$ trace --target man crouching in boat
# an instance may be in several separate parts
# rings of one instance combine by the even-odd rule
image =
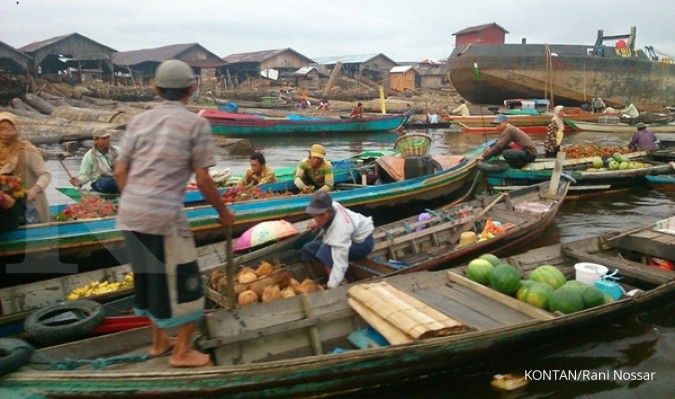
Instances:
[[[189,111],[185,105],[196,88],[196,79],[190,66],[178,60],[167,60],[157,68],[155,83],[157,94],[165,100],[155,108],[137,116],[129,122],[115,170],[115,176],[121,192],[118,215],[118,228],[122,230],[134,274],[135,288],[135,312],[139,315],[148,315],[152,321],[152,345],[149,351],[149,356],[158,356],[172,351],[169,364],[174,367],[198,367],[210,364],[209,355],[192,349],[191,338],[195,322],[203,316],[204,295],[193,236],[184,212],[183,198],[190,175],[195,172],[198,187],[206,199],[218,212],[220,225],[233,224],[234,215],[224,204],[208,171],[215,164],[211,131],[208,120]],[[176,340],[169,337],[165,330],[174,327],[178,328]]]
[[[79,187],[91,181],[91,188],[96,192],[117,194],[119,191],[113,175],[113,166],[118,156],[119,150],[118,148],[110,144],[110,133],[103,133],[95,132],[92,137],[94,141],[94,147],[87,152],[83,157],[79,173],[79,177],[72,177],[69,181],[74,186]]]
[[[343,280],[347,270],[349,261],[363,259],[371,252],[374,246],[374,240],[372,235],[374,228],[372,218],[360,214],[347,209],[337,202],[333,202],[329,194],[324,191],[319,191],[313,194],[312,199],[306,210],[314,219],[309,228],[313,230],[324,229],[323,241],[318,239],[305,244],[302,249],[301,260],[308,262],[319,262],[329,269],[329,278],[327,288],[336,288]]]
[[[485,159],[502,154],[507,163],[513,168],[521,168],[536,159],[537,155],[537,151],[531,138],[525,133],[516,127],[509,124],[506,115],[499,114],[491,124],[496,124],[496,130],[502,133],[497,143],[492,147],[485,150],[482,155],[476,158],[480,160]],[[507,149],[505,148],[513,142],[520,149]]]
[[[275,174],[273,169],[267,166],[265,158],[263,154],[259,152],[253,152],[250,157],[250,167],[246,170],[244,175],[237,185],[240,187],[245,187],[256,186],[262,184],[273,183],[277,181]]]
[[[296,168],[294,183],[301,193],[310,193],[316,190],[329,191],[333,190],[334,181],[332,165],[329,161],[325,159],[326,154],[325,149],[321,144],[313,144],[310,149],[308,158],[300,161]]]

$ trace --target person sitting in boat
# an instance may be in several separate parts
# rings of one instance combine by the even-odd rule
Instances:
[[[322,111],[328,111],[329,109],[329,103],[328,99],[324,98],[319,102],[319,107],[318,105],[317,110]]]
[[[591,104],[591,109],[593,113],[601,113],[606,107],[606,105],[603,100],[599,97],[596,97],[592,99]]]
[[[531,138],[525,133],[516,127],[509,124],[506,115],[499,114],[492,123],[496,125],[496,130],[501,132],[498,142],[492,147],[485,150],[482,155],[477,158],[479,160],[486,159],[497,155],[502,154],[507,163],[513,168],[521,168],[527,164],[535,160],[537,156],[537,151]],[[505,149],[513,142],[520,149]]]
[[[26,188],[25,202],[22,198],[22,207],[25,206],[25,212],[22,208],[19,218],[19,224],[45,223],[49,221],[48,202],[44,192],[51,180],[51,175],[46,167],[40,150],[28,141],[19,136],[19,120],[14,114],[7,112],[0,112],[0,174],[17,176]],[[8,196],[3,196],[3,206],[7,208],[18,205]]]
[[[316,190],[327,191],[332,191],[334,182],[332,165],[329,161],[325,159],[325,147],[319,144],[313,144],[310,149],[308,158],[304,159],[297,165],[294,182],[296,187],[303,193],[309,193]]]
[[[466,116],[470,116],[470,113],[468,108],[466,104],[465,103],[465,99],[461,98],[459,100],[460,105],[452,110],[451,114],[455,115]]]
[[[371,218],[352,211],[333,201],[328,193],[321,190],[313,194],[311,201],[305,212],[313,216],[313,220],[308,227],[313,230],[324,229],[324,234],[321,240],[314,240],[304,245],[301,252],[301,260],[308,262],[321,263],[325,267],[329,277],[326,288],[335,288],[343,281],[349,265],[349,261],[363,259],[371,252],[374,246],[373,232],[374,226]]]
[[[554,108],[553,112],[553,116],[548,126],[548,131],[545,139],[543,143],[545,150],[546,157],[555,157],[559,150],[562,141],[564,137],[564,125],[562,117],[562,112],[564,107],[559,105]]]
[[[71,177],[69,181],[73,186],[80,187],[91,181],[91,188],[95,191],[102,193],[120,193],[117,184],[113,176],[114,164],[117,159],[119,153],[119,149],[110,143],[110,133],[93,133],[94,147],[87,152],[83,157],[80,168],[79,177]]]
[[[352,110],[349,116],[352,119],[358,119],[360,120],[364,118],[364,108],[362,103],[358,102],[357,104]]]
[[[237,185],[241,187],[257,186],[257,185],[276,182],[276,177],[273,169],[266,165],[266,161],[264,155],[259,152],[253,152],[250,157],[250,167],[246,170],[244,175]]]
[[[657,139],[654,133],[646,129],[646,125],[643,123],[638,123],[636,127],[637,127],[637,131],[633,135],[629,143],[628,144],[628,148],[635,151],[643,151],[645,150],[650,151],[658,149],[656,143]]]
[[[621,112],[621,117],[624,118],[633,119],[639,117],[639,112],[635,105],[631,103],[629,99],[625,99],[625,107]]]

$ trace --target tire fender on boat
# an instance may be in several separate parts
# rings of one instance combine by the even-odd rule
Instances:
[[[34,348],[26,342],[22,340],[14,338],[0,338],[0,376],[1,376],[14,371],[19,368],[28,363],[34,351]]]
[[[84,337],[88,335],[103,321],[105,314],[102,305],[94,301],[88,300],[77,300],[57,304],[45,307],[37,310],[29,315],[24,324],[25,330],[28,336],[38,342],[48,344],[58,343]],[[66,320],[56,323],[50,323],[54,318],[70,312],[75,316],[75,320]]]

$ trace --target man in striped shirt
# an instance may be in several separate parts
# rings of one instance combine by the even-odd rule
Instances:
[[[326,154],[325,149],[321,144],[315,144],[310,147],[309,157],[303,160],[297,165],[294,182],[297,188],[303,193],[310,193],[319,190],[330,192],[333,188],[334,180],[332,164],[325,158]]]
[[[167,60],[157,68],[155,83],[157,92],[165,101],[153,109],[137,116],[129,122],[115,170],[115,177],[121,192],[118,215],[118,228],[122,230],[134,273],[135,291],[135,310],[137,314],[150,316],[152,323],[153,342],[149,352],[152,357],[172,351],[169,362],[172,367],[197,367],[209,364],[209,355],[193,350],[190,342],[195,322],[203,316],[203,292],[193,236],[184,212],[183,198],[188,180],[194,171],[198,186],[208,202],[218,211],[219,221],[223,226],[233,223],[235,217],[220,198],[216,187],[207,169],[215,164],[211,131],[208,121],[186,109],[185,105],[196,88],[194,75],[189,65],[177,60]],[[175,327],[179,328],[176,339],[170,338],[164,330]]]

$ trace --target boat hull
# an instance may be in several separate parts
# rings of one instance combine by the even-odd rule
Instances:
[[[508,98],[543,98],[552,91],[556,103],[571,106],[590,102],[593,97],[602,97],[608,106],[623,107],[626,96],[642,111],[663,111],[663,104],[675,104],[675,82],[671,77],[675,75],[675,64],[670,64],[650,61],[643,55],[639,57],[623,57],[616,54],[614,48],[604,46],[605,56],[598,58],[587,54],[594,46],[576,45],[549,45],[550,52],[558,55],[550,58],[553,72],[547,74],[547,47],[542,44],[518,44],[486,45],[472,44],[466,48],[454,50],[448,61],[449,78],[459,93],[473,103],[485,104],[489,103],[498,104]],[[477,81],[473,76],[473,66],[476,62],[481,75]]]

